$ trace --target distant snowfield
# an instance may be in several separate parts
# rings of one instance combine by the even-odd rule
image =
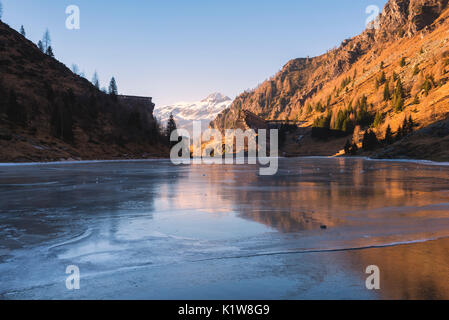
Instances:
[[[193,121],[201,121],[203,130],[207,129],[211,121],[221,112],[232,105],[232,99],[219,93],[213,93],[203,100],[195,102],[181,102],[171,105],[155,107],[154,115],[164,126],[172,113],[173,115],[178,127],[192,131],[192,125]]]

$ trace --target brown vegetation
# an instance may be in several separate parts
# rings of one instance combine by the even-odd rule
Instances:
[[[152,115],[153,105],[150,100],[146,105],[130,104],[125,100],[103,93],[88,81],[70,71],[67,67],[42,51],[29,40],[0,21],[0,162],[47,161],[75,159],[114,159],[162,156],[169,154],[160,142],[160,130]]]

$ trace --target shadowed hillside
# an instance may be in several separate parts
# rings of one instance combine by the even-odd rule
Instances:
[[[159,127],[152,114],[154,106],[149,98],[136,103],[120,96],[111,96],[102,92],[85,79],[71,72],[66,66],[40,51],[36,45],[26,39],[21,35],[0,21],[0,161],[14,162],[31,161],[48,161],[74,159],[107,159],[138,158],[154,156],[162,156],[169,153],[162,147]]]

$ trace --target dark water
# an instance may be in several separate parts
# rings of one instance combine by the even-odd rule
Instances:
[[[177,299],[330,299],[449,298],[449,207],[449,167],[415,162],[388,162],[351,159],[306,158],[281,160],[278,174],[274,176],[258,176],[258,167],[245,165],[223,166],[203,165],[175,167],[168,161],[104,162],[8,166],[0,165],[0,299],[138,298]],[[381,290],[367,291],[365,268],[370,265],[378,265],[381,271]],[[81,273],[81,289],[74,291],[67,290],[65,269],[70,265],[78,266]]]

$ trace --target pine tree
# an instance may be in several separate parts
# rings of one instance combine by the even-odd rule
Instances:
[[[413,133],[415,125],[415,124],[411,116],[411,114],[408,119],[408,120],[405,121],[406,125],[405,124],[406,129],[406,133],[407,135]]]
[[[415,124],[411,116],[407,119],[406,117],[404,118],[402,126],[399,127],[397,134],[397,139],[399,139],[403,138],[412,133],[413,133]]]
[[[313,126],[316,127],[330,129],[330,125],[332,117],[332,111],[328,111],[328,113],[319,117],[316,119],[315,120]]]
[[[396,134],[396,140],[399,140],[403,138],[404,136],[404,131],[402,126],[399,126],[399,127]]]
[[[109,88],[109,89],[108,93],[112,96],[116,96],[118,95],[118,91],[116,81],[114,77],[112,77],[110,81]]]
[[[46,54],[51,57],[54,58],[54,55],[53,50],[51,46],[49,46],[46,51]]]
[[[389,145],[390,143],[391,145],[393,141],[393,137],[391,127],[392,126],[388,125],[385,136],[384,142]]]
[[[43,52],[44,52],[44,46],[41,40],[39,40],[37,45],[40,51]]]
[[[415,76],[419,74],[420,73],[420,69],[418,65],[415,65],[413,72],[414,77]]]
[[[167,144],[171,147],[177,142],[170,141],[170,140],[172,132],[176,130],[177,128],[177,126],[172,113],[171,115],[170,113],[169,121],[168,119],[167,126],[165,131],[165,135],[167,140]]]
[[[336,118],[334,126],[336,130],[342,130],[343,124],[345,120],[345,115],[343,111],[341,110],[340,109],[337,115],[337,120]]]
[[[369,131],[365,131],[364,136],[363,134],[362,144],[362,148],[365,152],[366,151],[369,149]]]
[[[332,98],[330,94],[327,99],[326,106],[328,109],[330,107],[332,100]]]
[[[402,96],[400,97],[404,97],[404,92],[401,80],[399,79],[397,80],[396,89],[396,94]]]
[[[384,71],[382,71],[381,75],[376,80],[376,90],[382,85],[386,82],[387,78],[386,80],[386,75]]]
[[[389,86],[389,83],[387,82],[384,89],[384,101],[389,101],[391,98]]]
[[[394,94],[393,105],[395,112],[400,112],[403,110],[404,104],[404,92],[401,80],[399,79],[398,79],[395,90]]]
[[[22,24],[20,31],[21,35],[25,37],[26,37],[26,33],[23,25]]]
[[[378,127],[383,121],[383,114],[381,112],[377,112],[375,117],[374,120],[373,125],[374,127]]]
[[[415,124],[413,120],[411,114],[409,117],[409,121],[408,119],[410,127],[412,128],[416,125]]]
[[[404,118],[402,126],[402,134],[403,136],[407,136],[410,132],[410,131],[407,118]]]
[[[100,84],[98,75],[96,71],[95,70],[92,80],[92,84],[98,89],[100,88]]]
[[[352,134],[354,131],[355,127],[353,122],[350,118],[346,118],[343,123],[342,127],[342,131],[347,132],[345,133]]]
[[[395,96],[394,104],[394,108],[395,112],[401,112],[403,109],[404,105],[404,101],[402,97],[401,96],[397,96],[396,98]]]
[[[313,112],[313,108],[311,104],[308,104],[307,108],[306,109],[306,114],[309,114]]]
[[[364,134],[363,140],[362,143],[362,147],[364,151],[369,151],[374,149],[378,146],[379,142],[375,133],[371,130],[367,130]]]
[[[355,124],[358,125],[362,126],[362,127],[371,125],[373,121],[374,116],[368,111],[368,107],[367,98],[365,95],[357,101],[355,107],[354,106],[355,120]]]

